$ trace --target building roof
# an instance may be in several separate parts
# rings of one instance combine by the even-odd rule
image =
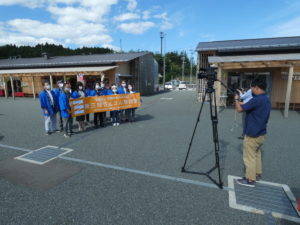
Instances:
[[[287,37],[271,38],[251,39],[233,40],[219,41],[203,42],[199,42],[196,51],[219,51],[238,50],[253,49],[251,50],[258,49],[256,50],[262,49],[279,48],[283,48],[300,47],[300,36],[296,36],[292,37]]]
[[[117,66],[98,66],[96,67],[70,67],[42,68],[38,68],[18,69],[8,69],[0,70],[0,74],[23,74],[30,73],[28,74],[39,73],[45,73],[64,72],[91,72],[89,71],[95,72],[99,72],[106,71],[117,68]]]
[[[296,61],[300,60],[300,53],[292,53],[288,54],[276,54],[256,55],[252,55],[232,56],[212,56],[208,57],[209,64],[210,63],[223,63],[242,62],[252,62],[265,61],[263,62],[270,61]]]
[[[130,53],[125,53],[103,54],[85,55],[63,56],[59,56],[47,58],[42,57],[34,58],[26,58],[8,59],[4,59],[0,60],[0,69],[24,68],[33,68],[62,67],[79,66],[83,66],[103,64],[110,64],[118,62],[127,62],[144,55],[149,54],[148,52],[134,52]]]

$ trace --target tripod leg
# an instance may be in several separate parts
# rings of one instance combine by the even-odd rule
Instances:
[[[207,90],[206,90],[204,95],[202,99],[202,103],[198,114],[197,121],[194,128],[192,136],[190,141],[189,146],[185,159],[184,164],[181,171],[184,172],[185,172],[185,168],[187,161],[191,148],[193,141],[194,137],[198,124],[200,120],[201,113],[203,108],[207,93]]]
[[[218,114],[217,110],[216,97],[215,92],[211,93],[210,93],[210,108],[212,124],[213,133],[213,137],[215,152],[215,161],[218,172],[219,182],[220,188],[223,188],[223,184],[221,174],[220,166],[219,151],[219,145],[218,130],[217,126],[218,122]],[[214,100],[214,111],[213,108],[212,103],[212,99]],[[211,95],[213,95],[213,99],[212,97]]]

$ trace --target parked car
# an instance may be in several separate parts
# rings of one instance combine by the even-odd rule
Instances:
[[[180,81],[178,89],[181,90],[185,89],[186,91],[187,87],[186,84],[188,84],[188,82],[186,81]]]
[[[173,80],[171,81],[174,87],[178,87],[180,82],[179,80]]]
[[[165,89],[169,89],[172,90],[173,88],[172,82],[166,82],[165,85]]]

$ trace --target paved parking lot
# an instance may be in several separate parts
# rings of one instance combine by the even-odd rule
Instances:
[[[226,190],[217,189],[206,177],[181,173],[181,169],[200,105],[195,99],[195,93],[191,91],[174,91],[143,98],[143,106],[137,110],[137,121],[133,123],[125,123],[117,127],[108,126],[97,130],[90,126],[86,132],[76,134],[67,140],[62,134],[44,135],[43,120],[38,101],[28,99],[6,100],[0,98],[0,225],[15,224],[173,224],[226,224],[230,225],[265,224],[296,224],[285,220],[275,219],[269,215],[262,215],[229,208],[227,175],[243,176],[242,155],[242,142],[236,138],[241,134],[241,115],[237,115],[237,123],[235,123],[235,111],[228,108],[222,111],[219,116],[219,133],[221,153],[222,176]],[[280,111],[275,110],[270,114],[269,131],[263,150],[264,168],[263,180],[288,185],[295,196],[300,198],[300,181],[299,176],[300,160],[300,124],[299,113],[291,111],[289,119],[284,119]],[[206,171],[214,165],[214,156],[208,107],[205,105],[188,163],[189,168],[200,171]],[[31,150],[35,150],[48,145],[72,149],[73,151],[44,165],[37,165],[12,159]]]

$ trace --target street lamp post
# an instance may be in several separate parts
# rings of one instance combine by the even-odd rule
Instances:
[[[182,54],[181,60],[182,58],[182,81],[184,81],[184,70],[185,58],[184,51]]]
[[[163,88],[165,91],[165,72],[166,68],[165,61],[165,50],[166,46],[165,48],[166,44],[166,33],[162,32],[160,32],[161,44],[161,57],[163,57]],[[163,41],[164,39],[164,43]]]
[[[192,83],[192,79],[193,69],[193,55],[194,51],[193,53],[194,50],[191,49],[190,52],[191,52],[190,65],[190,85]]]

